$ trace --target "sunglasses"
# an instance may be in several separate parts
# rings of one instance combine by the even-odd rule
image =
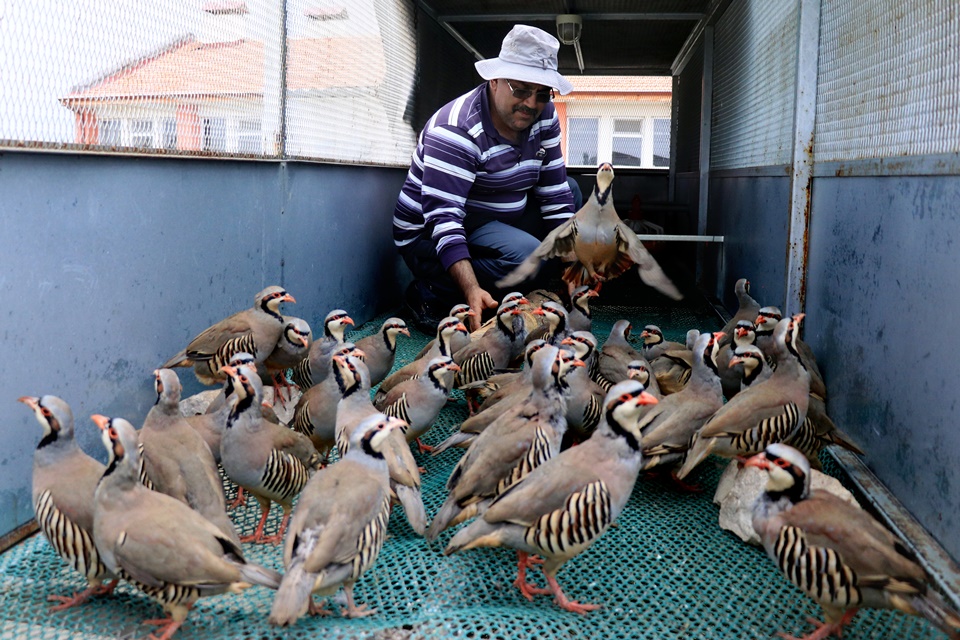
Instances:
[[[546,103],[551,101],[554,97],[554,93],[553,89],[544,89],[535,91],[535,90],[523,88],[514,88],[511,84],[509,80],[505,80],[506,83],[511,92],[513,97],[519,100],[526,100],[533,95],[536,94],[536,102],[541,103]]]

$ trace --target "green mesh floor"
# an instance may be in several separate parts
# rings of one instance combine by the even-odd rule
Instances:
[[[256,586],[243,594],[200,599],[176,638],[467,638],[509,640],[523,638],[690,638],[719,639],[770,638],[778,629],[797,635],[813,630],[804,619],[821,614],[820,609],[781,576],[759,548],[750,547],[717,526],[718,508],[710,502],[724,463],[713,457],[692,478],[706,489],[700,494],[681,494],[668,482],[641,478],[618,524],[587,551],[564,566],[557,577],[570,599],[604,605],[585,617],[560,610],[547,595],[528,602],[511,584],[515,576],[515,553],[506,549],[479,549],[444,558],[442,550],[453,532],[445,532],[432,546],[412,532],[399,506],[390,521],[389,537],[376,564],[355,586],[356,600],[377,609],[377,615],[354,621],[337,616],[302,619],[290,630],[280,630],[266,623],[274,592]],[[47,593],[69,594],[84,587],[83,581],[56,556],[45,539],[38,534],[0,556],[0,638],[145,638],[152,629],[139,622],[160,616],[159,606],[123,583],[113,595],[55,615],[48,613]],[[720,325],[709,307],[654,308],[601,306],[595,308],[594,331],[602,342],[616,319],[630,318],[638,334],[647,323],[659,324],[669,339],[682,341],[688,329],[716,330]],[[924,620],[896,613],[864,610],[844,634],[847,640],[890,638],[943,638]],[[444,483],[462,451],[455,448],[437,457],[416,455],[424,468],[423,495],[428,515],[432,515],[445,499]],[[423,439],[428,444],[440,443],[467,415],[462,399],[444,409],[435,428]],[[282,570],[280,546],[244,545],[249,559]],[[253,532],[260,510],[252,499],[233,514],[241,535]],[[412,340],[401,336],[397,363],[407,362],[429,338],[413,330]],[[348,335],[354,339],[378,330],[384,315]],[[280,510],[275,507],[267,531],[273,533],[279,523]],[[545,587],[538,569],[529,578]],[[840,476],[838,468],[824,460],[827,471]]]

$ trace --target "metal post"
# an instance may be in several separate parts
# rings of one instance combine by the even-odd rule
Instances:
[[[808,249],[808,236],[814,161],[813,151],[815,124],[821,0],[800,0],[799,13],[798,45],[792,163],[792,170],[786,276],[786,310],[790,313],[803,312],[805,304]]]
[[[703,35],[703,66],[701,100],[700,131],[699,175],[698,216],[697,235],[706,235],[709,193],[712,103],[714,44],[714,27],[710,25],[704,28]],[[704,262],[706,253],[702,245],[698,250],[697,271],[696,276],[697,282],[702,284],[704,269]]]

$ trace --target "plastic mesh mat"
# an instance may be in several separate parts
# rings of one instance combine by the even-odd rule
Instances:
[[[501,640],[525,638],[693,638],[716,639],[770,638],[778,630],[800,636],[813,630],[805,618],[822,616],[819,607],[786,581],[760,549],[746,545],[717,526],[718,509],[711,501],[724,461],[712,457],[690,478],[705,488],[701,494],[681,493],[667,480],[641,478],[617,526],[561,569],[558,579],[570,599],[603,605],[600,610],[582,616],[559,609],[547,595],[528,602],[512,584],[516,570],[515,553],[507,549],[479,549],[444,558],[442,551],[453,532],[445,532],[432,546],[412,532],[399,506],[391,516],[388,539],[375,565],[355,586],[356,600],[378,610],[371,618],[351,620],[340,616],[304,617],[291,629],[277,629],[266,622],[274,592],[255,586],[244,593],[200,599],[176,638],[354,638],[401,639],[450,637]],[[61,613],[48,613],[47,594],[69,594],[84,588],[83,580],[56,556],[47,541],[39,534],[0,555],[0,638],[145,638],[153,628],[139,623],[162,615],[159,606],[128,585],[121,584],[112,597],[102,597]],[[639,332],[644,324],[657,323],[670,339],[682,341],[688,328],[716,330],[720,324],[709,306],[658,308],[596,306],[593,329],[602,343],[616,319],[629,318]],[[844,639],[944,637],[923,620],[894,612],[863,610],[845,631]],[[463,450],[453,449],[435,457],[415,453],[423,468],[423,499],[430,517],[445,499],[444,484]],[[467,416],[462,398],[444,408],[436,425],[423,440],[428,444],[440,443]],[[244,545],[248,559],[282,570],[280,545]],[[241,535],[253,532],[260,514],[255,500],[232,512]],[[429,338],[411,328],[412,339],[400,338],[397,365],[412,358]],[[378,330],[385,314],[348,335],[354,339]],[[272,534],[279,524],[280,509],[275,506],[266,530]],[[545,587],[540,570],[530,571],[529,580]],[[824,456],[825,468],[835,476],[841,471]],[[334,605],[342,604],[342,592],[334,597]]]

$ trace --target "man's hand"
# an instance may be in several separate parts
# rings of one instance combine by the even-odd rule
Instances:
[[[475,331],[480,327],[483,310],[487,308],[497,308],[497,303],[489,293],[479,285],[470,260],[464,259],[456,262],[449,267],[449,272],[463,293],[466,301],[475,315],[469,318],[469,332]]]

